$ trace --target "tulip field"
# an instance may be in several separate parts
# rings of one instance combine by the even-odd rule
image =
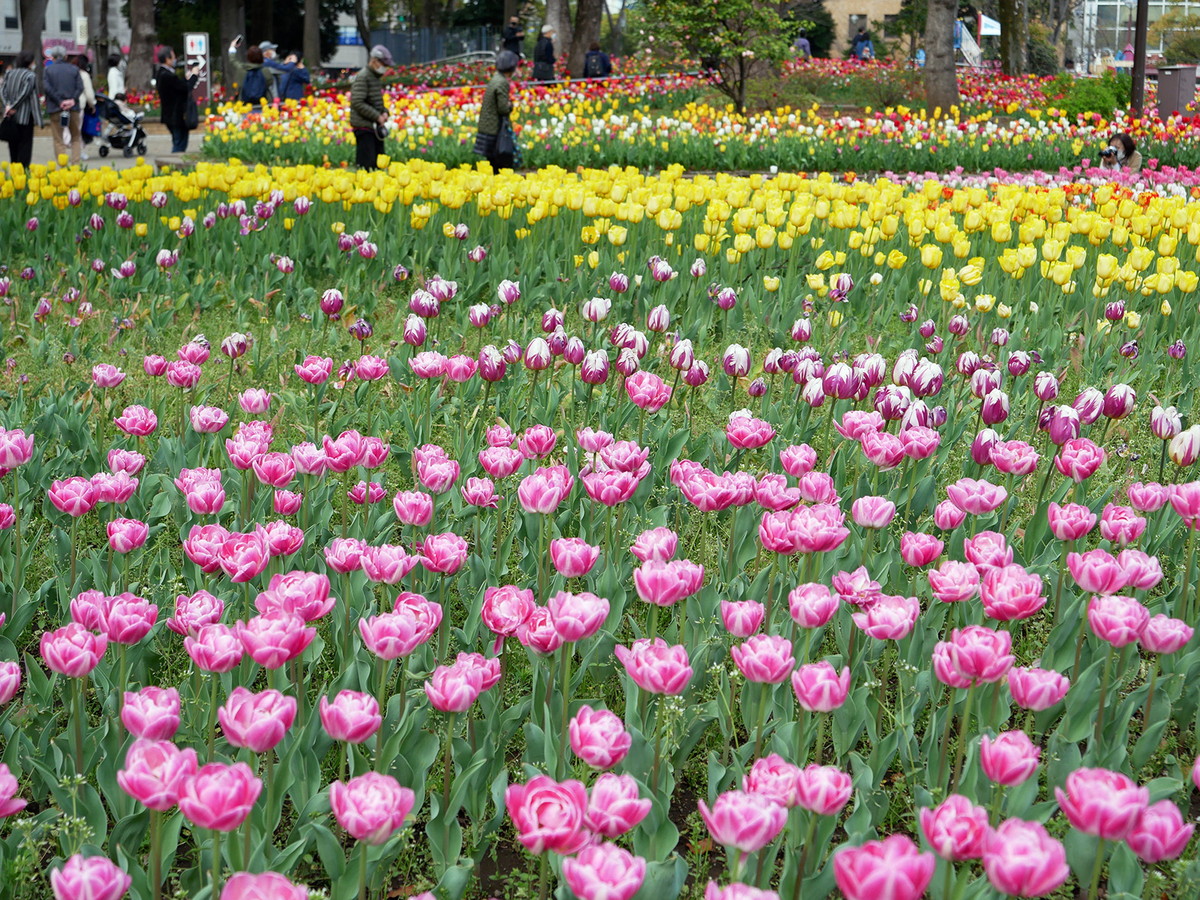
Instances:
[[[1200,730],[1198,384],[1200,205],[1172,178],[1112,184],[1094,172],[1039,176],[691,175],[682,169],[546,168],[517,173],[415,160],[372,171],[212,162],[184,171],[0,168],[0,225],[5,231],[0,329],[0,898],[266,900],[388,898],[993,900],[1000,897],[1122,899],[1199,896]]]

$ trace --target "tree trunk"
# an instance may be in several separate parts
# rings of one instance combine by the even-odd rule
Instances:
[[[927,17],[925,41],[926,54],[925,77],[927,104],[930,114],[939,109],[944,116],[959,100],[954,54],[954,27],[957,11],[957,0],[929,0]]]
[[[245,10],[243,0],[220,0],[219,13],[219,46],[212,48],[212,57],[219,60],[224,83],[227,89],[231,89],[234,81],[234,71],[228,64],[228,48],[236,37],[245,32]]]
[[[129,20],[131,29],[130,48],[127,73],[127,88],[139,91],[148,91],[156,62],[153,57],[156,34],[154,6],[153,0],[129,0]],[[182,47],[176,49],[176,53],[182,53]]]
[[[313,69],[319,67],[321,63],[320,42],[320,25],[319,0],[304,0],[303,53],[306,66]]]
[[[998,14],[1001,25],[1001,60],[1003,72],[1007,75],[1013,76],[1023,74],[1026,68],[1027,20],[1026,0],[999,0]]]
[[[20,0],[20,15],[22,27],[21,50],[32,53],[39,63],[35,68],[40,80],[43,67],[39,64],[42,56],[42,35],[45,30],[45,17],[48,0]]]
[[[560,57],[566,49],[571,46],[573,30],[570,14],[569,0],[547,0],[545,11],[545,23],[550,25],[555,29],[554,46],[556,58]]]
[[[601,20],[606,0],[578,0],[575,19],[573,40],[570,46],[568,61],[569,70],[573,77],[582,77],[585,57],[592,43],[599,40],[601,28]]]
[[[369,0],[354,0],[354,9],[356,24],[359,35],[365,49],[369,52],[371,45],[371,38],[366,6]]]

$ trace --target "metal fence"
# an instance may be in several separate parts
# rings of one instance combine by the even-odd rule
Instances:
[[[499,40],[499,33],[494,29],[481,26],[472,28],[444,29],[414,28],[402,31],[391,31],[379,30],[371,32],[371,44],[382,44],[387,47],[398,65],[419,64],[475,52],[496,50]]]

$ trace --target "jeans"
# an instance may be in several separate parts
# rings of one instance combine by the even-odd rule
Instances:
[[[20,163],[27,168],[31,162],[34,134],[34,125],[31,123],[23,125],[17,124],[19,132],[17,138],[9,142],[10,161],[14,164]]]
[[[172,139],[171,153],[183,153],[187,151],[188,144],[189,132],[187,128],[181,124],[177,126],[171,126],[169,129]]]

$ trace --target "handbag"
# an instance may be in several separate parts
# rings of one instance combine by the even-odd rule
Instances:
[[[510,122],[506,119],[502,121],[500,130],[496,137],[495,152],[497,156],[504,155],[514,155],[516,151],[516,147],[515,136]]]
[[[11,142],[19,138],[20,129],[13,115],[7,115],[0,119],[0,141]]]
[[[83,134],[94,137],[99,136],[101,129],[101,124],[99,116],[93,112],[85,112],[81,124],[81,130]]]
[[[185,108],[184,124],[188,131],[195,130],[198,126],[199,122],[198,107],[196,101],[193,96],[189,93]]]

